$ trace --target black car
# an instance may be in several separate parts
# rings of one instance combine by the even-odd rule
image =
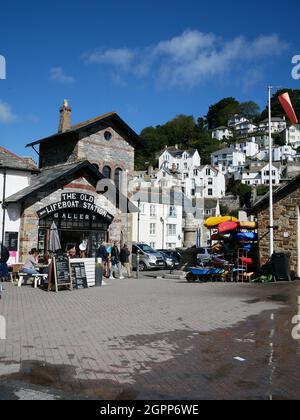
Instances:
[[[163,253],[169,257],[173,259],[174,263],[174,267],[177,268],[180,264],[182,258],[180,253],[178,251],[174,250],[168,250],[160,249],[158,251]]]

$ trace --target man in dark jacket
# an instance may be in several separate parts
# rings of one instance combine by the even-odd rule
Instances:
[[[131,278],[132,276],[131,272],[130,257],[131,254],[127,245],[128,244],[125,244],[120,253],[120,261],[122,265],[122,268],[125,268],[127,272],[128,278]]]
[[[111,253],[111,262],[110,279],[114,279],[114,277],[113,275],[117,266],[118,269],[119,279],[124,279],[123,275],[122,277],[121,267],[120,256],[120,252],[116,242],[115,240]]]
[[[109,255],[106,248],[105,243],[102,243],[98,250],[97,251],[96,256],[97,258],[101,258],[102,259],[102,263],[105,264],[108,256]]]

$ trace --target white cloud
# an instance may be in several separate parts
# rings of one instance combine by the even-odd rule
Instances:
[[[90,53],[86,55],[88,63],[95,64],[110,64],[117,67],[121,67],[123,69],[128,69],[135,57],[135,52],[129,49],[123,48],[125,49],[119,48],[121,49],[111,49],[104,51],[97,51]]]
[[[71,76],[67,75],[62,67],[55,67],[51,69],[49,73],[49,77],[51,81],[63,84],[71,84],[75,82],[75,79]]]
[[[4,102],[0,99],[0,123],[4,123],[7,124],[12,122],[16,120],[17,117],[13,113],[11,109],[10,105]]]
[[[87,61],[92,64],[112,64],[115,74],[119,75],[130,74],[138,78],[151,77],[162,87],[193,87],[210,79],[227,75],[231,72],[235,75],[236,67],[240,69],[241,73],[239,77],[242,84],[244,79],[243,75],[249,68],[263,65],[271,57],[276,57],[280,55],[288,48],[288,44],[282,41],[277,34],[267,35],[262,35],[251,41],[241,36],[228,41],[212,33],[203,33],[198,31],[186,30],[181,35],[168,40],[161,41],[157,44],[140,49],[131,50],[126,48],[105,50],[87,55]],[[258,74],[254,71],[253,75],[257,80]]]

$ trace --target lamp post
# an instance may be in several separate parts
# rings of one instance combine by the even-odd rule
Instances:
[[[141,200],[139,197],[138,202],[138,226],[137,241],[139,244],[140,240],[140,212]]]
[[[165,225],[163,217],[161,217],[160,220],[162,224],[162,249],[165,249],[165,245],[164,247],[165,241]]]
[[[6,184],[7,172],[5,167],[4,167],[0,168],[3,169],[3,191],[1,207],[2,207],[2,229],[1,248],[1,255],[3,250],[5,237],[5,227],[6,209],[6,205],[5,201],[6,195]]]

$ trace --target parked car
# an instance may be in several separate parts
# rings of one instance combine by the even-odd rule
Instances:
[[[198,249],[197,258],[198,263],[200,263],[200,264],[211,260],[213,254],[212,249],[207,247],[203,247]]]
[[[158,252],[161,254],[165,261],[165,268],[169,270],[177,268],[179,266],[179,262],[172,257],[173,256],[168,255],[165,253],[161,251]]]
[[[182,257],[179,251],[172,249],[167,249],[169,250],[163,249],[159,249],[158,251],[163,253],[171,257],[179,264],[181,263]]]
[[[137,269],[137,255],[139,252],[139,270],[141,271],[157,269],[161,269],[165,268],[166,264],[164,257],[158,252],[152,248],[148,245],[143,243],[134,243],[132,250],[132,263],[133,269]]]

